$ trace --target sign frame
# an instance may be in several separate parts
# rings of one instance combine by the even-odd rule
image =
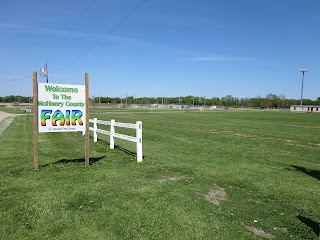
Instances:
[[[34,161],[34,169],[39,170],[38,146],[38,140],[39,124],[41,123],[38,123],[39,117],[38,113],[39,108],[38,103],[38,95],[39,97],[38,91],[37,72],[33,72],[33,129]],[[89,166],[89,77],[88,73],[85,73],[85,90],[84,88],[85,96],[85,110],[84,118],[86,119],[82,119],[83,124],[84,122],[85,134],[85,166]],[[58,132],[56,131],[40,131],[43,132]],[[69,129],[68,131],[63,131],[66,132],[75,132]],[[76,130],[74,131],[83,131],[83,129]],[[57,131],[60,132],[64,132],[62,131]]]
[[[86,126],[85,117],[86,112],[85,109],[85,85],[56,84],[38,83],[38,130],[39,133],[46,132],[74,132],[78,131],[82,132],[85,131],[85,124]]]

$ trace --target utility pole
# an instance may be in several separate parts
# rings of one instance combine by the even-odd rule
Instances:
[[[126,97],[126,110],[127,108],[127,101],[128,95],[129,94],[125,93]]]
[[[192,98],[193,102],[193,111],[194,109],[194,102],[195,98]]]
[[[166,109],[167,109],[168,102],[167,97],[167,95],[165,99]]]
[[[302,80],[301,97],[301,105],[302,107],[303,96],[303,92],[304,78],[304,73],[308,71],[307,69],[301,69],[300,71],[303,73]]]
[[[40,73],[42,77],[46,77],[46,81],[48,84],[48,76],[47,65],[47,61],[45,61],[45,66],[40,68]]]
[[[45,61],[45,74],[46,72],[45,76],[46,74],[46,80],[48,84],[48,76],[47,65],[47,61]]]
[[[101,105],[100,94],[100,90],[99,93],[99,108]]]
[[[204,95],[204,108],[206,105],[206,97]]]

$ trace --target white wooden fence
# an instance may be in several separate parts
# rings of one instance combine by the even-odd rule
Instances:
[[[128,123],[115,122],[115,120],[107,121],[99,120],[96,118],[92,119],[89,119],[89,122],[93,123],[93,127],[89,127],[89,131],[93,131],[94,135],[94,142],[97,142],[97,133],[99,133],[104,134],[110,136],[110,149],[114,149],[114,137],[134,142],[136,143],[137,160],[138,162],[142,162],[143,158],[142,149],[142,122],[137,120],[136,124]],[[120,127],[127,128],[136,129],[136,137],[124,135],[123,134],[115,133],[115,127]],[[99,129],[97,128],[97,124],[110,125],[110,131]],[[85,132],[83,132],[84,136]]]
[[[22,109],[20,110],[28,113],[31,113],[32,112],[31,109],[24,108],[20,108]]]

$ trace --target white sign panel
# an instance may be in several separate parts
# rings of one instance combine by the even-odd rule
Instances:
[[[85,131],[85,121],[86,117],[85,104],[85,85],[54,84],[52,83],[38,83],[38,126],[39,132],[64,132]]]

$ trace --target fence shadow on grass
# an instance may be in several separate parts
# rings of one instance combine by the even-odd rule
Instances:
[[[61,164],[76,163],[83,162],[83,163],[85,162],[85,158],[81,158],[77,159],[71,159],[73,160],[62,159],[58,161],[52,163],[44,164],[46,165],[41,165],[40,168],[42,168],[52,165]],[[90,158],[89,159],[89,163],[90,165],[94,164],[94,163],[99,161],[106,156],[100,156],[102,157]]]
[[[303,223],[312,229],[315,234],[320,237],[320,224],[310,219],[299,215],[299,216],[296,217]]]
[[[320,171],[316,170],[311,170],[306,168],[293,165],[290,166],[294,167],[297,170],[302,172],[308,175],[317,179],[318,180],[320,180]]]
[[[114,145],[114,149],[117,149],[131,156],[136,158],[137,156],[136,152],[133,152],[120,146],[116,145]],[[100,139],[98,139],[98,142],[101,142],[109,146],[110,146],[110,143],[107,141]],[[144,159],[144,155],[142,158]]]

